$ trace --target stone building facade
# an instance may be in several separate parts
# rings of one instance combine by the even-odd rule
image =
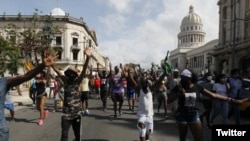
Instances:
[[[108,69],[107,65],[108,65],[109,61],[108,57],[102,56],[98,51],[98,44],[96,35],[95,31],[89,28],[83,18],[76,18],[72,17],[59,8],[54,8],[51,13],[53,26],[57,26],[60,32],[53,33],[52,41],[51,41],[50,45],[54,50],[58,51],[59,57],[58,61],[56,62],[59,67],[64,71],[66,69],[71,66],[77,66],[80,71],[85,60],[84,52],[84,47],[90,47],[93,57],[91,58],[89,66],[91,65],[95,69],[99,62],[101,69]],[[0,36],[6,37],[13,36],[5,31],[5,27],[9,24],[14,24],[18,27],[20,31],[24,31],[30,25],[33,15],[9,15],[5,14],[0,16]],[[37,19],[38,29],[36,30],[42,30],[45,26],[45,15],[38,15],[38,21]],[[23,56],[24,58],[27,56]],[[30,58],[33,59],[35,58]]]
[[[219,8],[219,41],[218,45],[215,49],[213,55],[216,59],[215,67],[216,67],[218,72],[222,72],[230,75],[230,70],[236,68],[240,69],[243,75],[247,75],[250,71],[250,0],[219,0],[217,4],[218,4]]]

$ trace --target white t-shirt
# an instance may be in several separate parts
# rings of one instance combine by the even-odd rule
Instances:
[[[140,94],[139,98],[138,107],[137,115],[140,116],[152,116],[154,115],[153,106],[153,100],[152,93],[148,88],[148,93],[146,94],[142,91],[144,90],[140,90]]]
[[[89,78],[85,78],[87,77],[83,78],[81,85],[81,91],[89,91]]]
[[[5,104],[9,104],[13,103],[12,97],[9,91],[8,93],[7,91],[5,99]]]
[[[55,83],[54,85],[55,81],[54,79],[51,79],[50,86],[52,89],[55,85]]]

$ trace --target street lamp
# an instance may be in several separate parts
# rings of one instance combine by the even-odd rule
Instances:
[[[234,0],[234,4],[232,5],[234,5],[233,10],[234,10],[234,14],[233,17],[234,15],[233,26],[234,26],[233,29],[233,37],[232,52],[232,60],[231,69],[234,69],[235,67],[236,55],[235,50],[236,42],[235,44],[236,34],[236,19],[237,21],[236,16],[236,0]]]
[[[208,72],[210,72],[210,68],[212,59],[211,56],[208,56],[207,59],[207,66]]]

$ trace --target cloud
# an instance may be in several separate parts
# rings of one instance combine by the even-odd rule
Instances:
[[[110,25],[106,23],[107,30],[112,31],[112,33],[118,33],[114,39],[114,37],[107,41],[100,41],[100,52],[109,57],[111,61],[115,64],[124,63],[140,63],[144,67],[149,68],[152,62],[159,64],[161,59],[165,58],[166,52],[173,49],[177,48],[177,36],[180,31],[181,22],[184,17],[188,14],[189,10],[190,3],[186,1],[180,0],[171,1],[167,0],[163,0],[162,3],[155,1],[158,3],[151,3],[152,1],[148,0],[142,1],[135,3],[131,4],[131,1],[128,0],[123,3],[116,2],[115,0],[110,0],[115,7],[120,10],[116,16],[120,15],[122,18],[114,19]],[[207,2],[200,2],[199,0],[195,0],[193,4],[194,8],[194,12],[201,16],[204,25],[204,29],[208,36],[209,36],[208,40],[215,39],[218,32],[217,31],[218,27],[216,19],[211,19],[210,14],[213,17],[217,17],[215,12],[211,13],[211,9],[216,9],[216,2],[211,3],[211,1]],[[128,12],[124,12],[127,7],[133,14],[129,16]],[[143,8],[138,8],[138,3]],[[206,4],[206,9],[201,7]],[[120,21],[118,26],[117,24],[116,20]],[[132,8],[136,8],[138,9],[130,9]],[[105,17],[104,19],[109,19]]]
[[[138,0],[108,0],[108,5],[119,13],[129,13],[131,12],[131,8],[132,4],[136,2]]]
[[[137,0],[93,0],[89,1],[79,0],[74,0],[74,2],[66,0],[61,0],[57,2],[54,2],[50,0],[44,0],[43,5],[33,0],[27,0],[24,2],[15,1],[17,2],[10,1],[6,1],[0,5],[0,13],[6,12],[8,14],[17,14],[19,11],[23,14],[28,15],[33,13],[35,8],[39,9],[45,14],[50,12],[53,8],[57,7],[61,8],[71,16],[77,18],[83,17],[84,20],[90,28],[96,30],[98,45],[98,51],[103,55],[110,58],[112,64],[127,63],[133,62],[134,63],[139,63],[144,67],[150,67],[152,62],[159,64],[161,59],[165,57],[167,50],[172,50],[177,48],[177,36],[180,31],[181,21],[188,14],[190,5],[194,5],[194,12],[198,14],[202,18],[203,24],[203,28],[206,33],[206,42],[218,38],[218,13],[219,9],[217,4],[218,0]],[[26,4],[30,5],[28,8]]]
[[[120,32],[124,29],[124,25],[126,20],[124,17],[124,16],[117,14],[108,14],[110,15],[106,15],[105,17],[100,17],[99,19],[101,23],[102,23],[104,28],[105,28],[107,29],[103,31],[107,32],[105,33],[109,35],[113,34],[116,34]]]

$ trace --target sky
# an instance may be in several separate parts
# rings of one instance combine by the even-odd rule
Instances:
[[[97,50],[104,56],[109,58],[113,66],[121,64],[132,63],[139,64],[145,68],[150,68],[152,62],[159,65],[161,60],[165,58],[167,51],[171,51],[177,48],[177,36],[180,31],[181,21],[188,14],[190,5],[193,5],[195,13],[201,17],[203,24],[203,30],[206,32],[205,43],[218,38],[219,16],[219,8],[217,4],[218,0],[0,0],[0,16],[5,12],[8,15],[16,15],[20,12],[23,15],[31,15],[38,9],[41,15],[48,14],[55,8],[60,8],[71,16],[77,18],[82,17],[89,28],[95,30],[97,37],[98,46]]]

